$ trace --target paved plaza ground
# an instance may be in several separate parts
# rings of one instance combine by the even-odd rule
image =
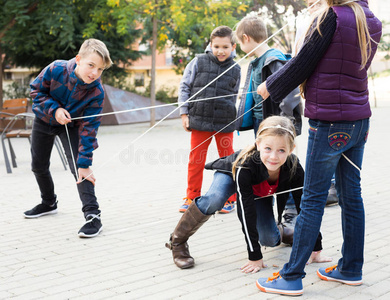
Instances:
[[[261,293],[254,284],[257,278],[270,276],[281,268],[288,259],[292,247],[282,246],[263,249],[265,263],[269,266],[255,274],[242,274],[239,269],[247,260],[246,244],[236,212],[227,215],[215,214],[189,241],[191,253],[197,262],[193,269],[179,270],[173,263],[171,253],[164,245],[181,216],[178,209],[185,194],[190,135],[182,129],[180,120],[164,121],[140,139],[137,138],[149,128],[149,124],[143,124],[101,127],[99,134],[99,149],[95,151],[93,169],[97,178],[96,192],[101,206],[104,229],[101,235],[92,239],[79,239],[77,233],[83,222],[81,206],[74,181],[69,171],[64,170],[57,152],[53,152],[51,168],[58,196],[58,214],[35,219],[24,219],[21,213],[39,203],[39,192],[33,175],[30,170],[30,158],[27,140],[21,139],[13,141],[19,166],[10,174],[6,173],[4,162],[0,157],[0,299],[227,299],[286,299],[285,297]],[[386,92],[378,91],[377,107],[373,107],[373,113],[362,173],[362,186],[366,212],[366,241],[363,286],[353,287],[320,280],[315,273],[318,268],[332,264],[313,264],[306,267],[307,276],[304,280],[304,295],[299,299],[390,299],[390,231],[389,227],[390,199],[390,142],[389,138],[390,100],[388,86]],[[339,206],[326,207],[322,225],[324,255],[331,256],[336,263],[340,257],[342,238]],[[234,148],[239,149],[253,142],[253,132],[245,132],[235,137]],[[303,165],[307,138],[307,119],[303,133],[298,139],[297,153]],[[204,191],[210,186],[213,173],[205,170]],[[216,159],[217,153],[214,141],[210,148],[208,160]]]

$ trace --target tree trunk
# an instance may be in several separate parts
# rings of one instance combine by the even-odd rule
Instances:
[[[155,106],[156,104],[156,58],[157,52],[156,54],[157,44],[157,0],[155,2],[156,5],[155,12],[153,19],[153,23],[152,42],[152,57],[151,76],[151,106]],[[154,126],[155,124],[155,110],[153,107],[150,112],[150,126]]]

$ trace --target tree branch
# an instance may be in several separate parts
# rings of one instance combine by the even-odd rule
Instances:
[[[16,21],[16,17],[14,16],[10,21],[4,28],[0,33],[0,40],[2,39],[8,30],[9,30],[15,25]],[[37,9],[37,8],[39,1],[36,1],[29,6],[31,7],[28,7],[27,12],[23,14],[25,15],[29,15],[30,14]]]

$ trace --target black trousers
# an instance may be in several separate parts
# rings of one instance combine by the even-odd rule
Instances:
[[[32,163],[32,170],[36,178],[41,194],[42,202],[43,204],[52,205],[58,200],[54,190],[54,185],[51,174],[49,169],[50,165],[50,158],[54,143],[55,137],[59,136],[62,144],[72,173],[77,181],[78,173],[74,166],[67,136],[65,126],[52,126],[44,122],[37,118],[35,118],[33,124],[31,145]],[[95,194],[94,186],[89,180],[85,180],[81,183],[77,184],[79,194],[82,204],[82,210],[85,217],[89,214],[99,214],[100,212],[98,203]],[[77,162],[79,141],[79,128],[67,126],[74,156]]]

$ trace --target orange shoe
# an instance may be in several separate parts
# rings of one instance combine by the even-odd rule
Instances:
[[[219,213],[226,214],[232,212],[235,208],[235,202],[227,200],[223,208],[219,211]]]
[[[188,208],[192,202],[193,200],[190,198],[186,197],[182,199],[185,200],[184,204],[179,208],[179,212],[184,213]]]

